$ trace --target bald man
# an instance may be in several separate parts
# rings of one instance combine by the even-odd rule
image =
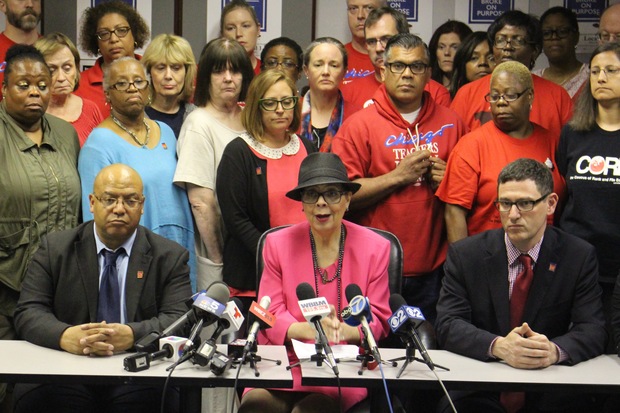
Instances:
[[[598,37],[599,45],[613,41],[620,41],[620,2],[607,7],[601,16],[598,32]]]
[[[19,301],[14,315],[16,328],[19,337],[35,344],[80,355],[107,356],[133,348],[134,342],[152,331],[162,331],[187,311],[185,302],[191,295],[187,250],[139,225],[144,203],[142,180],[136,171],[124,164],[114,164],[102,169],[95,179],[93,191],[89,197],[90,207],[95,219],[73,229],[54,233],[42,239],[40,248],[34,256],[25,276]],[[62,411],[69,403],[83,406],[78,411],[88,411],[99,405],[104,412],[128,411],[137,412],[158,411],[161,389],[139,386],[95,386],[81,385],[71,386],[22,384],[15,387],[15,412],[46,411]],[[103,297],[114,295],[103,286],[113,282],[104,268],[109,255],[114,256],[117,300],[109,301]],[[175,412],[179,407],[170,405],[170,411]]]

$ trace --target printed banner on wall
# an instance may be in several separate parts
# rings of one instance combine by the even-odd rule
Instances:
[[[486,23],[491,23],[505,12],[514,9],[514,0],[470,0],[469,24]]]
[[[608,0],[565,0],[563,6],[573,11],[576,15],[579,22],[598,22],[602,13],[608,4]]]
[[[261,28],[261,32],[266,32],[268,29],[267,24],[268,26],[267,13],[267,0],[246,0],[246,2],[254,8]],[[233,0],[222,0],[222,9],[229,3]]]
[[[388,0],[388,6],[401,12],[405,15],[410,23],[418,21],[418,8],[419,4],[418,0]]]

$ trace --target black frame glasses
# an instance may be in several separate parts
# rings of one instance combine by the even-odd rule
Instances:
[[[323,197],[323,198],[327,204],[336,204],[341,201],[342,195],[346,193],[346,191],[330,190],[319,192],[311,189],[309,190],[305,190],[301,192],[301,202],[308,204],[313,204],[318,201],[319,197]]]
[[[501,99],[508,103],[513,102],[517,100],[527,92],[531,89],[527,88],[519,93],[509,93],[492,95],[491,93],[487,94],[484,98],[486,102],[493,103],[497,103]]]
[[[134,198],[125,199],[124,197],[101,196],[93,195],[105,208],[113,208],[117,206],[120,199],[124,208],[129,209],[135,209],[139,207],[144,201],[144,197],[138,199]]]
[[[131,31],[131,27],[127,26],[121,26],[123,27],[118,27],[112,30],[102,30],[96,33],[97,38],[102,41],[106,41],[110,39],[113,33],[114,34],[119,38],[123,38],[126,37],[129,32]]]
[[[145,79],[137,79],[132,82],[124,81],[120,81],[113,84],[108,88],[119,91],[125,91],[129,90],[130,86],[132,86],[137,90],[142,90],[146,89],[149,85],[149,81]]]
[[[298,100],[298,96],[289,96],[278,100],[273,98],[259,99],[258,103],[261,109],[267,111],[277,111],[278,105],[281,105],[283,110],[290,110],[294,109],[297,104]]]
[[[520,36],[508,37],[500,35],[494,39],[493,46],[502,49],[506,47],[509,43],[513,48],[517,49],[533,44],[532,42],[527,40],[526,37]]]
[[[405,72],[408,67],[411,73],[419,75],[424,74],[431,65],[421,62],[416,62],[408,64],[401,62],[389,62],[385,64],[393,74],[401,74]]]
[[[295,63],[291,61],[287,60],[281,62],[276,59],[268,59],[270,60],[265,60],[263,63],[265,68],[271,69],[278,68],[276,67],[280,66],[284,69],[288,69],[299,68],[298,64]]]
[[[551,193],[551,191],[540,198],[535,200],[522,200],[514,201],[500,200],[498,199],[493,202],[495,206],[499,212],[509,212],[514,204],[520,212],[528,212],[534,209],[535,206],[549,196]]]
[[[565,27],[554,29],[543,29],[542,34],[543,40],[549,40],[553,39],[554,35],[555,35],[557,39],[563,39],[568,37],[576,31],[573,28]]]

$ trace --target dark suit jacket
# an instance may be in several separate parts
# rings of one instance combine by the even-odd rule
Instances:
[[[15,327],[20,338],[45,347],[59,349],[60,338],[65,329],[71,326],[96,321],[99,287],[99,273],[93,220],[72,229],[53,233],[42,239],[40,248],[35,254],[26,273],[17,307],[14,314]],[[188,252],[178,244],[162,237],[139,225],[128,265],[125,296],[128,325],[132,328],[136,340],[154,330],[161,331],[187,311],[185,301],[191,296],[191,288],[189,279]]]
[[[568,353],[567,363],[574,364],[602,354],[606,338],[600,288],[597,281],[598,267],[594,248],[586,242],[553,227],[547,227],[524,311],[524,319],[536,333],[542,333]],[[506,336],[510,331],[508,266],[503,229],[484,232],[457,242],[450,246],[445,265],[445,275],[437,307],[437,336],[440,347],[478,360],[489,360],[487,353],[492,341],[498,336]]]

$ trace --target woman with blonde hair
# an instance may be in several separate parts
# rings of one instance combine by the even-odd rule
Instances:
[[[223,279],[231,289],[231,295],[256,299],[256,280],[255,263],[258,240],[263,232],[272,227],[300,222],[305,218],[297,203],[285,197],[286,192],[295,185],[295,176],[306,154],[317,151],[310,142],[297,136],[294,131],[298,130],[301,120],[297,89],[292,79],[282,71],[271,70],[260,73],[251,83],[246,100],[246,106],[240,118],[246,131],[230,143],[224,151],[217,173],[216,191],[226,231],[223,255]]]
[[[169,125],[178,139],[183,122],[188,114],[196,107],[190,103],[194,89],[194,83],[197,71],[195,59],[189,42],[182,37],[170,34],[160,34],[153,39],[147,48],[141,61],[151,79],[150,87],[151,95],[151,103],[146,108],[146,113],[151,119],[160,121]]]
[[[51,97],[46,113],[53,115],[72,124],[78,134],[80,146],[83,146],[90,132],[104,119],[95,102],[78,96],[73,93],[79,86],[80,74],[79,70],[80,60],[79,52],[71,40],[65,34],[54,32],[38,39],[34,45],[42,54],[52,74]]]

